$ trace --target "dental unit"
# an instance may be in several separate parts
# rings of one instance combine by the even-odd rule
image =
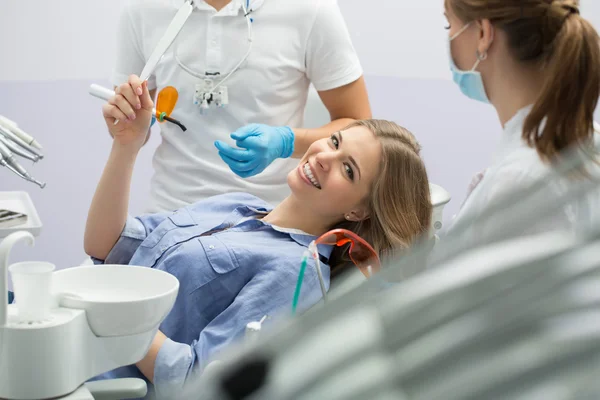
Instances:
[[[88,382],[92,378],[113,369],[138,362],[145,356],[162,321],[169,313],[177,297],[179,282],[175,277],[165,272],[149,268],[129,265],[80,266],[55,271],[54,265],[46,262],[20,262],[8,266],[9,254],[15,243],[23,241],[33,246],[34,238],[30,232],[14,231],[0,243],[0,398],[7,400],[31,400],[35,399],[74,400],[123,399],[144,397],[148,390],[144,380],[133,378]],[[8,292],[7,271],[11,274],[15,297],[14,304],[7,305]]]

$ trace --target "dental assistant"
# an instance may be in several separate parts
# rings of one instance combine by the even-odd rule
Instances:
[[[454,222],[454,227],[464,218],[475,219],[466,235],[471,241],[482,242],[497,226],[497,218],[479,224],[478,219],[493,202],[530,185],[542,178],[547,173],[563,150],[576,146],[589,150],[593,144],[599,142],[598,125],[594,126],[593,116],[600,96],[600,38],[591,24],[580,15],[578,1],[568,0],[445,0],[445,14],[448,21],[450,57],[453,77],[463,94],[474,100],[491,104],[496,110],[503,129],[502,139],[491,163],[464,203]],[[563,207],[559,212],[541,219],[516,235],[536,233],[557,229],[575,231],[594,221],[600,221],[600,193],[596,191]],[[544,194],[549,198],[568,192],[579,180],[574,177],[561,177],[547,183]]]
[[[314,141],[329,136],[356,119],[371,118],[371,112],[361,66],[336,0],[195,0],[191,16],[148,80],[148,86],[153,100],[163,87],[174,86],[180,95],[172,116],[189,128],[184,133],[178,126],[167,123],[159,123],[162,140],[153,156],[154,173],[151,182],[149,211],[171,210],[223,192],[242,191],[257,195],[274,205],[290,194],[286,181],[287,173],[297,165],[297,161]],[[111,80],[115,87],[128,81],[130,74],[139,75],[150,55],[184,0],[127,0],[118,24],[116,65]],[[314,86],[330,114],[332,122],[320,128],[303,130],[304,111],[310,83]],[[203,104],[196,96],[213,87],[215,95],[225,92],[229,103],[219,105],[216,100]],[[124,110],[123,119],[135,116],[133,108]],[[250,44],[248,24],[253,38]],[[223,85],[218,84],[229,75]]]

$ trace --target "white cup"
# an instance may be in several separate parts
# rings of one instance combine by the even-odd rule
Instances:
[[[20,322],[37,322],[45,320],[50,317],[50,312],[53,301],[51,291],[52,275],[56,265],[46,262],[20,262],[9,266],[9,271],[11,274],[15,296],[15,303],[17,307]]]

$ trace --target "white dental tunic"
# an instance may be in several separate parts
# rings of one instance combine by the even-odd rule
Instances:
[[[218,12],[202,0],[197,0],[192,14],[148,81],[150,89],[157,88],[157,93],[166,86],[174,86],[180,95],[172,115],[189,129],[185,132],[172,123],[160,123],[161,141],[153,157],[154,174],[151,180],[151,200],[147,210],[152,212],[173,210],[211,196],[229,192],[245,192],[258,196],[275,205],[288,195],[287,174],[298,164],[296,159],[277,159],[259,175],[246,179],[238,178],[220,158],[214,144],[216,139],[235,145],[229,134],[250,123],[262,123],[274,126],[302,127],[305,106],[310,82],[319,91],[334,89],[356,81],[363,72],[336,0],[248,0],[252,18],[253,44],[248,58],[226,82],[229,104],[222,108],[211,107],[203,112],[194,102],[195,87],[204,80],[196,76],[215,76],[214,83],[227,76],[244,57],[248,49],[248,27],[242,8],[242,0],[234,0]],[[130,74],[139,74],[184,0],[127,0],[119,24],[116,66],[111,80],[114,86],[126,82]],[[178,62],[176,58],[194,74],[189,74]]]
[[[522,138],[523,124],[532,107],[528,106],[520,110],[505,126],[499,147],[494,155],[492,165],[485,170],[482,178],[471,191],[449,229],[448,234],[459,233],[457,228],[464,220],[469,221],[467,230],[462,234],[464,239],[475,245],[479,245],[491,242],[496,230],[511,218],[510,212],[484,221],[487,209],[495,202],[510,196],[515,196],[523,189],[543,179],[551,167],[540,159],[535,149],[529,147]],[[538,217],[524,228],[510,228],[506,237],[513,237],[539,233],[552,230],[564,230],[572,232],[587,230],[600,222],[600,190],[594,190],[584,196],[580,196],[549,215]],[[542,201],[552,201],[555,197],[563,195],[579,185],[578,181],[562,177],[553,179],[534,197]],[[600,126],[596,124],[595,142],[600,144]],[[530,212],[535,213],[535,208]]]

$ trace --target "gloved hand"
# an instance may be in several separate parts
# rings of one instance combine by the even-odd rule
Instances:
[[[251,177],[260,173],[277,158],[288,158],[293,154],[294,148],[294,134],[291,128],[287,127],[274,127],[262,124],[250,124],[239,129],[235,132],[231,134],[231,138],[235,140],[238,148],[234,148],[221,141],[215,141],[215,145],[219,151],[219,155],[223,161],[227,164],[234,173],[243,178]]]

